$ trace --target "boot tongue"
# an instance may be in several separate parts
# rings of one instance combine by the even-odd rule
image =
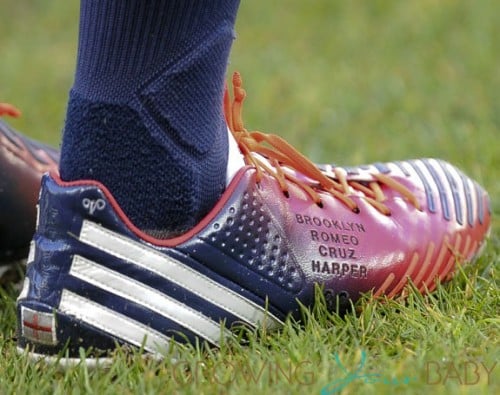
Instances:
[[[231,132],[228,127],[228,156],[226,176],[226,186],[228,186],[237,172],[243,167],[245,166],[244,158],[240,151],[236,142]]]

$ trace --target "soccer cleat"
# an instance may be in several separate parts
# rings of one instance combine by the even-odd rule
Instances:
[[[331,308],[341,308],[366,292],[393,297],[401,294],[410,279],[421,292],[432,291],[437,284],[451,276],[457,264],[469,261],[478,253],[490,225],[489,197],[480,186],[448,163],[431,158],[354,167],[315,166],[279,137],[244,130],[240,115],[244,92],[237,74],[234,79],[234,103],[226,102],[226,118],[248,166],[239,170],[216,206],[199,224],[188,232],[172,239],[155,239],[134,227],[106,187],[95,181],[64,182],[56,174],[44,175],[39,204],[40,216],[29,259],[24,287],[18,299],[18,346],[21,351],[28,349],[32,358],[51,358],[64,351],[63,363],[79,360],[79,347],[90,350],[88,363],[120,344],[142,348],[145,352],[162,355],[172,341],[194,343],[199,341],[218,346],[225,336],[232,336],[231,327],[243,323],[252,327],[279,328],[289,314],[300,319],[300,305],[313,306],[316,284],[324,291]]]
[[[35,230],[36,207],[40,186],[41,177],[44,172],[51,171],[56,172],[59,155],[55,149],[39,143],[24,136],[14,130],[6,123],[0,119],[0,264],[14,261],[24,258],[28,255],[29,245]],[[20,116],[20,112],[14,107],[5,103],[0,103],[0,115]]]

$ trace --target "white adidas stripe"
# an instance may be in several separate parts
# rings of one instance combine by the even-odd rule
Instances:
[[[139,347],[143,345],[145,350],[156,354],[161,354],[161,350],[167,351],[170,343],[170,338],[136,321],[87,299],[70,291],[63,289],[59,306],[59,311],[62,313],[75,316],[80,319],[103,331],[110,333],[130,343]]]
[[[241,295],[192,269],[181,262],[159,252],[152,248],[118,234],[88,220],[84,220],[82,226],[79,238],[82,242],[106,252],[116,257],[146,269],[176,284],[205,299],[211,303],[229,312],[255,327],[261,325],[271,329],[281,326],[282,322],[276,317],[257,304]]]
[[[150,287],[139,282],[82,257],[75,255],[73,258],[70,274],[107,291],[120,296],[126,299],[141,305],[157,313],[174,321],[215,345],[219,345],[222,332],[219,324],[207,317],[174,299],[167,296]],[[232,333],[224,329],[224,333],[227,337]]]
[[[26,263],[27,268],[33,261],[34,263],[35,255],[35,248],[36,250],[35,242],[33,239],[30,243],[30,245],[28,257]]]

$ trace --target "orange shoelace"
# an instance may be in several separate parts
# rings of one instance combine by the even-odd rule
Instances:
[[[353,189],[362,193],[365,200],[383,214],[390,215],[390,209],[383,203],[386,199],[380,184],[384,184],[398,192],[419,210],[420,205],[412,192],[402,184],[387,175],[377,173],[371,174],[376,181],[365,183],[348,179],[345,171],[340,168],[333,169],[335,175],[335,179],[328,177],[312,162],[282,138],[278,136],[257,131],[246,131],[242,119],[242,107],[246,94],[242,86],[242,79],[239,73],[235,72],[232,79],[233,91],[233,98],[232,102],[227,88],[224,97],[224,111],[227,123],[243,155],[247,165],[252,165],[256,170],[256,181],[260,182],[265,172],[277,180],[285,196],[289,197],[287,182],[293,182],[304,190],[318,206],[322,207],[320,191],[329,193],[339,200],[354,212],[359,212],[359,208],[351,196]],[[309,183],[299,179],[285,170],[286,167],[301,173],[313,181]],[[259,154],[268,160],[263,161],[253,152]]]
[[[8,115],[9,116],[14,117],[18,117],[21,115],[21,111],[14,106],[10,104],[6,103],[1,103],[0,101],[0,116]]]

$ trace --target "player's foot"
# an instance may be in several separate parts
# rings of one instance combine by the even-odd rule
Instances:
[[[127,218],[105,186],[91,180],[65,183],[55,174],[44,177],[41,190],[39,223],[30,255],[24,287],[18,300],[19,350],[29,349],[32,357],[51,357],[64,350],[69,358],[61,361],[79,360],[79,347],[93,350],[95,355],[113,349],[117,343],[143,348],[145,352],[160,354],[168,348],[171,339],[180,342],[204,341],[217,346],[225,336],[231,336],[231,326],[243,323],[255,327],[278,328],[289,314],[300,317],[299,303],[310,307],[314,302],[316,284],[321,285],[333,309],[355,300],[364,292],[392,297],[400,294],[410,278],[421,292],[431,291],[438,282],[448,278],[458,263],[470,262],[483,243],[490,224],[489,197],[480,186],[448,163],[433,158],[347,168],[324,166],[322,171],[279,137],[244,130],[240,115],[244,92],[238,75],[234,80],[234,104],[226,106],[227,119],[248,165],[239,170],[216,206],[199,224],[182,236],[166,240],[152,238],[135,227]]]
[[[59,157],[58,152],[54,149],[30,139],[17,132],[6,123],[0,119],[0,265],[24,258],[28,255],[29,244],[35,230],[36,204],[40,187],[40,180],[43,173],[49,171],[57,171],[57,164]],[[0,115],[19,116],[19,111],[14,107],[5,103],[0,103]]]

